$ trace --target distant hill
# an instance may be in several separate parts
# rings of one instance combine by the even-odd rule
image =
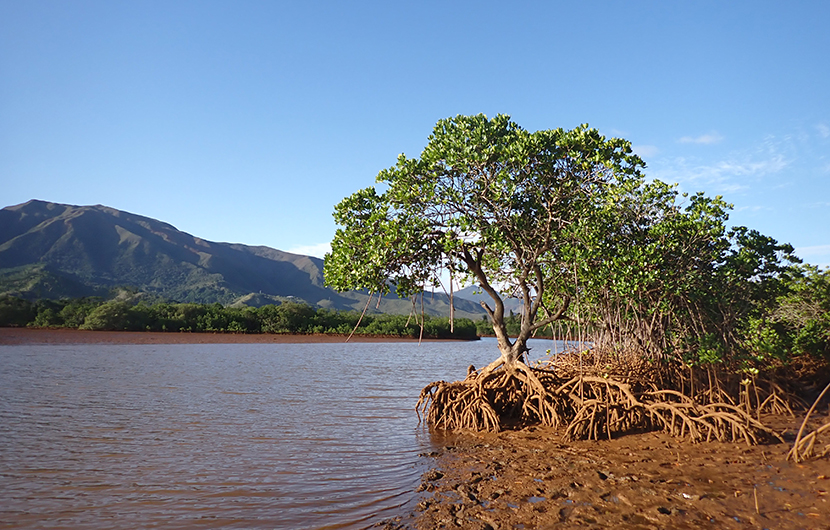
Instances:
[[[25,203],[0,209],[0,293],[32,299],[92,296],[106,296],[113,288],[124,287],[174,301],[244,305],[261,305],[289,300],[301,300],[313,305],[341,310],[363,310],[368,294],[358,292],[338,293],[325,287],[323,280],[323,260],[314,257],[288,253],[270,247],[211,242],[183,232],[164,222],[100,205],[78,206],[33,200]],[[390,313],[409,313],[412,303],[389,295],[378,306],[372,301],[371,310]],[[445,315],[450,312],[446,296],[426,295],[425,310],[430,315]],[[465,300],[455,300],[456,314],[460,317],[480,318],[483,313],[478,304]]]
[[[478,303],[483,301],[488,304],[488,306],[492,308],[494,304],[491,297],[486,293],[482,291],[481,287],[476,285],[464,288],[454,293],[454,298],[458,300],[458,298],[471,301]],[[504,298],[503,302],[505,306],[505,312],[513,311],[515,313],[519,313],[523,305],[522,301],[516,298]]]

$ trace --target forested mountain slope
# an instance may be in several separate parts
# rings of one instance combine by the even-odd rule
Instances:
[[[33,299],[90,296],[105,296],[112,288],[125,287],[166,299],[185,302],[261,305],[292,298],[332,309],[362,309],[366,302],[366,294],[357,292],[339,293],[325,287],[323,279],[323,260],[314,257],[288,253],[270,247],[211,242],[181,231],[164,222],[100,205],[77,206],[33,200],[25,203],[0,209],[0,293]],[[386,297],[378,307],[372,302],[372,310],[403,314],[411,309],[411,301]],[[449,309],[445,295],[425,296],[425,311],[430,314],[447,314]],[[457,299],[456,306],[459,316],[478,316],[482,313],[476,303]]]

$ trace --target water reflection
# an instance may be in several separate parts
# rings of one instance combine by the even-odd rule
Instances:
[[[462,378],[469,363],[482,366],[497,356],[491,340],[472,343],[384,344],[200,345],[99,345],[11,346],[0,349],[0,498],[0,520],[12,527],[73,528],[149,527],[180,528],[363,528],[380,519],[398,514],[407,502],[428,462],[417,454],[434,450],[434,441],[415,416],[414,405],[420,389],[432,380]]]

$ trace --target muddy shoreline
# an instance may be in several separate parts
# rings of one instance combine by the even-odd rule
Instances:
[[[520,431],[508,431],[496,434],[473,434],[448,438],[443,450],[430,455],[436,468],[423,476],[422,496],[416,509],[380,526],[392,529],[573,529],[580,528],[659,529],[666,528],[691,529],[829,529],[830,522],[830,459],[825,458],[798,464],[786,461],[789,443],[752,446],[714,442],[694,444],[657,432],[628,435],[612,440],[567,442],[557,431],[545,428],[531,428]],[[775,416],[762,419],[791,442],[803,418]],[[810,424],[828,421],[826,411]]]
[[[8,328],[0,327],[0,345],[39,344],[238,344],[341,343],[346,341],[349,335],[319,334],[304,335],[286,334],[247,334],[196,332],[108,331],[96,331],[56,328]],[[354,335],[349,342],[418,342],[417,338],[385,336]],[[455,341],[459,339],[423,339],[424,342]]]

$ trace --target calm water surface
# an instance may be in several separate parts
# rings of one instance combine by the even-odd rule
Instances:
[[[61,345],[0,347],[0,526],[7,528],[364,528],[384,518],[399,514],[414,501],[413,491],[429,462],[419,455],[442,441],[432,438],[413,412],[419,391],[432,380],[463,378],[470,363],[480,367],[498,356],[492,340],[469,343],[384,343],[245,345]],[[543,353],[553,343],[538,340],[536,352]]]

